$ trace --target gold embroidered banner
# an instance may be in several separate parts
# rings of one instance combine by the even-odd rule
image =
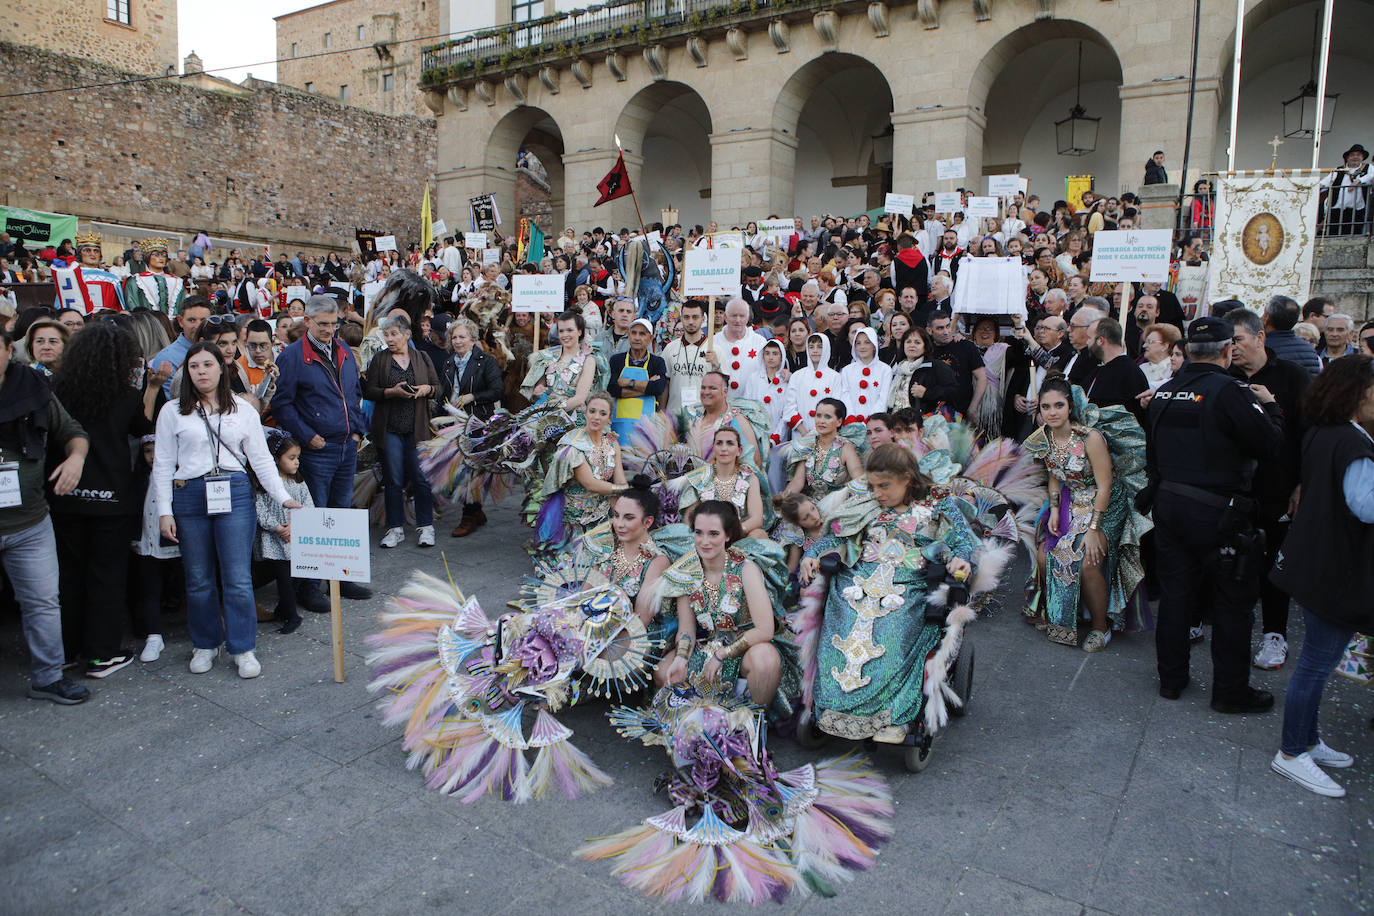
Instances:
[[[1281,293],[1303,303],[1308,297],[1317,244],[1318,194],[1322,171],[1304,170],[1246,171],[1222,176],[1216,202],[1209,289],[1211,300],[1235,298],[1254,310],[1262,310],[1271,296]]]

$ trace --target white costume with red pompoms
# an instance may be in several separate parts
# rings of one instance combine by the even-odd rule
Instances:
[[[828,338],[824,334],[812,333],[807,340],[808,347],[812,339],[820,339],[823,344],[823,353],[818,363],[809,357],[806,365],[793,373],[787,388],[783,414],[783,425],[790,429],[793,437],[814,432],[813,420],[817,403],[826,398],[842,398],[842,384],[840,374],[829,368],[830,347]]]
[[[725,329],[719,332],[711,339],[719,362],[719,370],[728,377],[727,394],[730,398],[744,396],[744,390],[749,379],[756,375],[761,364],[761,355],[766,339],[750,328],[739,341],[731,341],[727,339]]]
[[[873,328],[860,328],[855,337],[855,344],[861,336],[867,337],[873,344],[874,354],[869,363],[860,362],[856,347],[853,361],[840,370],[842,397],[846,404],[849,419],[865,420],[870,414],[885,411],[890,392],[893,370],[878,357],[878,338]]]

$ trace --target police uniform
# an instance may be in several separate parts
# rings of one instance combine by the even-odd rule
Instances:
[[[1150,479],[1155,488],[1153,507],[1161,597],[1156,622],[1156,647],[1161,696],[1175,700],[1189,681],[1189,623],[1199,605],[1212,607],[1213,708],[1223,712],[1261,711],[1272,706],[1272,695],[1249,687],[1249,652],[1253,611],[1263,570],[1254,539],[1255,502],[1247,497],[1257,460],[1276,454],[1282,446],[1282,413],[1276,404],[1261,405],[1249,388],[1230,376],[1222,365],[1195,360],[1160,388],[1149,405],[1147,459]],[[1228,322],[1207,316],[1189,324],[1189,343],[1219,343],[1231,340],[1232,330]]]

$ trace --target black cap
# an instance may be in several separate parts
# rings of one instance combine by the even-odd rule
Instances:
[[[1360,144],[1356,143],[1342,154],[1342,161],[1353,153],[1359,153],[1367,159],[1369,158],[1369,152]]]
[[[754,278],[761,277],[763,274],[762,270],[759,266],[751,265],[743,269],[743,277]]]
[[[1234,333],[1231,323],[1215,317],[1208,316],[1196,319],[1187,326],[1187,343],[1217,343],[1228,342],[1232,340]]]

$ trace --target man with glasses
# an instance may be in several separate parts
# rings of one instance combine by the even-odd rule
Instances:
[[[172,377],[185,359],[187,353],[197,338],[199,326],[210,317],[211,309],[209,301],[203,296],[196,295],[186,298],[181,304],[176,320],[181,332],[178,337],[149,360],[149,366],[156,372],[160,374],[164,373],[167,380],[163,385],[163,391],[167,398],[172,398]]]
[[[250,393],[257,399],[264,424],[270,426],[268,409],[275,393],[278,374],[272,337],[272,326],[264,319],[251,319],[246,326],[245,353],[236,360],[248,384]]]
[[[1092,355],[1091,346],[1096,335],[1095,331],[1098,321],[1106,316],[1106,302],[1098,297],[1089,297],[1084,300],[1086,304],[1075,313],[1069,323],[1069,340],[1075,352],[1063,369],[1069,383],[1085,388],[1100,364],[1099,360]]]

